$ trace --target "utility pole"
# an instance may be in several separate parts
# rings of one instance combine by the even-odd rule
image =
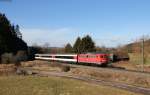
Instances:
[[[144,57],[144,37],[143,35],[142,42],[142,71],[144,71],[145,58]]]

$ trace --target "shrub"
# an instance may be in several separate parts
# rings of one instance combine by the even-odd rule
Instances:
[[[14,57],[12,53],[5,53],[1,55],[1,63],[6,64],[8,64],[14,62]]]
[[[18,51],[16,55],[15,54],[15,59],[18,61],[26,61],[27,59],[27,55],[25,51]]]
[[[1,55],[1,63],[5,64],[14,63],[17,65],[19,65],[21,61],[26,61],[27,60],[27,56],[25,51],[18,51],[16,55],[14,55],[11,53],[5,53]]]
[[[61,69],[63,72],[67,72],[70,71],[70,66],[62,66]]]

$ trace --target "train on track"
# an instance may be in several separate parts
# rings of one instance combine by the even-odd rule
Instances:
[[[109,62],[109,55],[104,53],[88,53],[84,54],[35,54],[35,59],[42,60],[58,61],[65,62],[69,62],[77,64],[80,63],[88,64],[92,65],[107,66],[107,65]]]

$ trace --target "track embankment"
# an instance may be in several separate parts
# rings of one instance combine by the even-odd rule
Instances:
[[[138,86],[150,88],[150,73],[136,72],[136,71],[121,69],[123,68],[110,68],[104,67],[106,68],[86,66],[74,64],[65,64],[58,62],[52,62],[46,61],[34,60],[36,61],[31,61],[23,63],[22,66],[23,67],[31,67],[35,69],[41,70],[52,71],[63,72],[66,67],[70,67],[67,71],[69,70],[70,71],[66,73],[76,74],[74,75],[76,75],[92,77],[97,79],[111,81],[124,83]]]
[[[38,70],[31,68],[27,67],[25,68],[19,68],[17,69],[25,74],[33,74],[37,76],[45,76],[43,77],[52,76],[61,77],[74,79],[84,81],[90,83],[97,84],[95,85],[100,85],[109,86],[122,89],[133,92],[142,94],[146,95],[150,95],[150,89],[148,88],[140,87],[132,85],[122,83],[105,80],[102,80],[86,76],[75,75],[70,73],[62,72],[56,72],[44,71]]]

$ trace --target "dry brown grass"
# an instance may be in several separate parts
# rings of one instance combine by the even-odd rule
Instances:
[[[14,74],[16,70],[16,66],[13,64],[0,64],[0,76],[5,75],[9,75]]]
[[[141,74],[137,74],[128,72],[120,72],[112,70],[105,70],[99,71],[91,69],[81,68],[71,68],[69,72],[67,73],[76,74],[74,75],[84,76],[91,77],[99,79],[104,80],[112,81],[125,83],[135,85],[146,87],[150,87],[150,76],[146,76]],[[50,64],[50,62],[44,61],[36,61],[38,60],[31,62],[28,63],[28,62],[23,65],[24,66],[33,66],[31,67],[39,70],[44,70],[53,71],[62,72],[62,68],[66,66],[59,63],[54,63]],[[119,63],[118,66],[121,64],[122,64],[123,67],[127,66],[128,68],[128,64],[130,67],[135,67],[130,64],[126,63]]]
[[[110,87],[97,85],[91,84],[85,82],[69,79],[60,78],[54,77],[42,77],[24,76],[11,76],[7,77],[0,77],[0,95],[142,95],[140,94],[134,93],[119,89]]]
[[[22,62],[21,65],[23,67],[33,67],[31,68],[39,70],[51,71],[55,71],[62,72],[60,71],[66,72],[70,71],[70,66],[68,66],[61,64],[58,62],[50,62],[46,61],[34,60],[36,61]]]
[[[100,71],[85,69],[77,68],[75,68],[71,70],[70,73],[71,73],[82,76],[86,76],[96,78],[98,79],[111,81],[120,82],[134,85],[146,87],[150,87],[150,76],[141,75],[139,74],[135,74],[128,72],[129,73],[125,72],[127,73],[121,72],[107,71],[108,70],[104,71]]]

